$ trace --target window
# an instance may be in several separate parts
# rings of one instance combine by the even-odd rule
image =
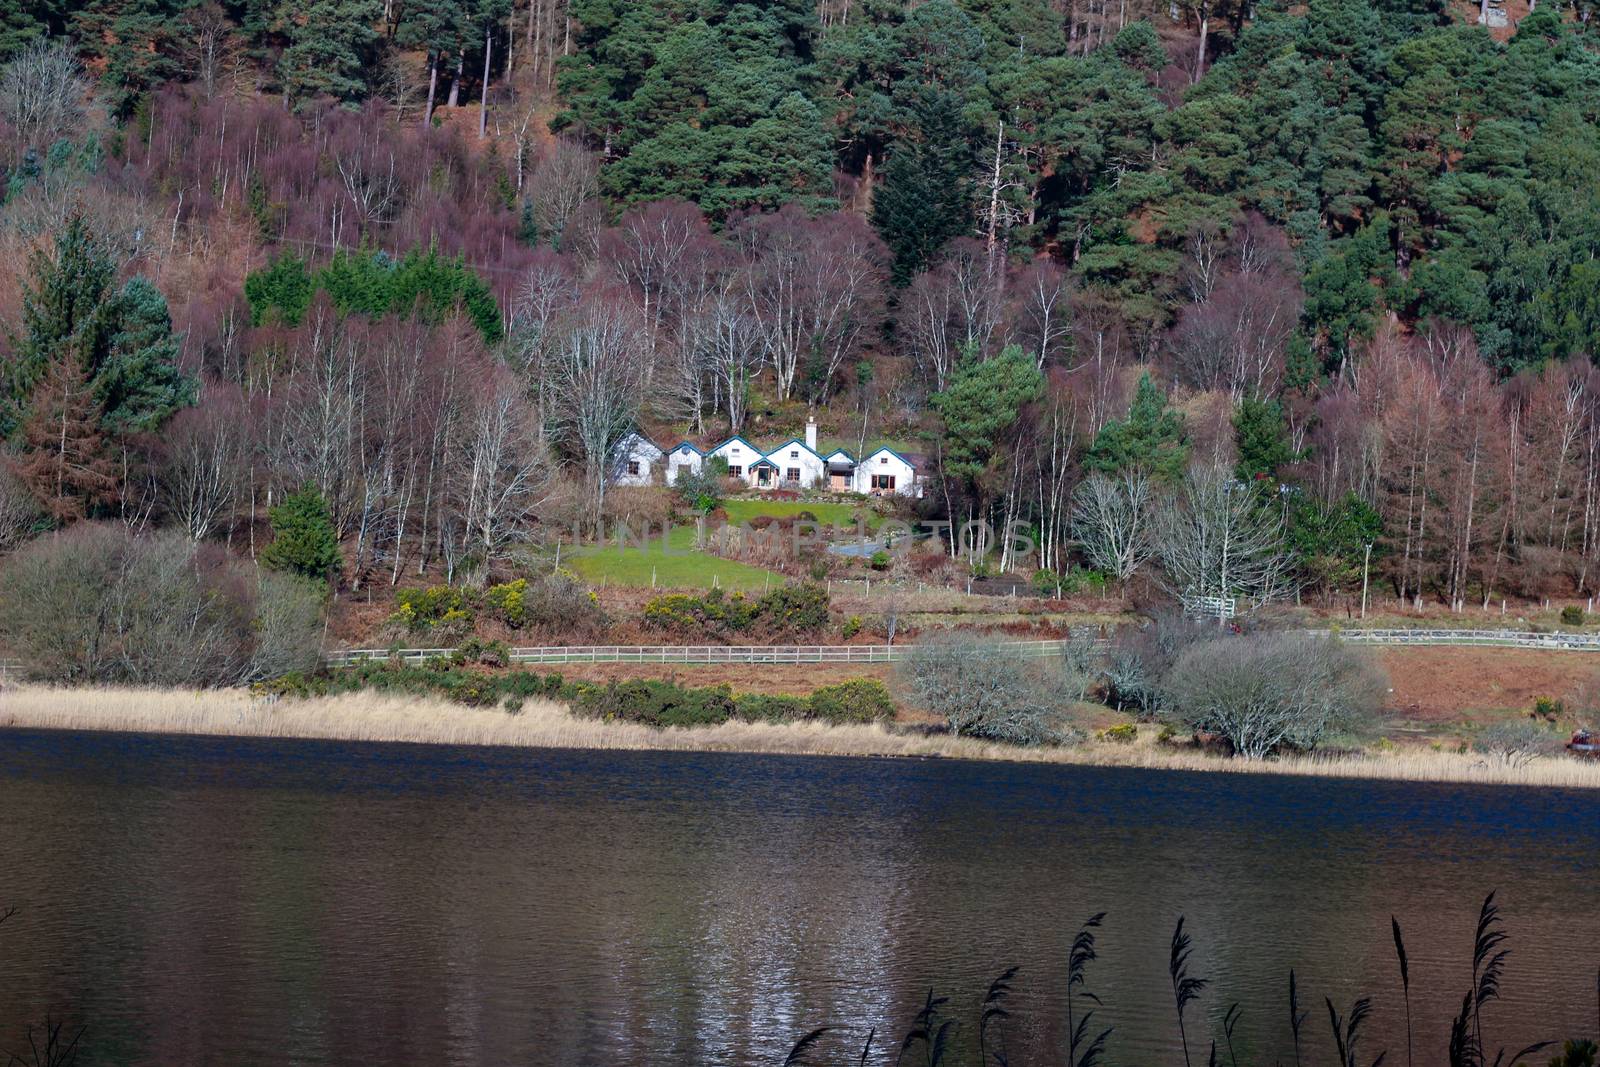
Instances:
[[[640,463],[636,460],[630,460],[627,465],[627,472],[629,475],[636,476],[640,474]]]
[[[786,477],[787,481],[796,482],[800,481],[801,472],[800,468],[796,467],[787,468]]]
[[[876,474],[872,476],[872,488],[878,490],[894,490],[895,486],[896,480],[894,475],[888,475]]]
[[[728,470],[730,477],[741,477],[743,473],[743,469],[742,466],[730,464]]]
[[[880,457],[880,465],[887,465],[889,461],[888,457]]]
[[[731,455],[738,455],[741,451],[738,446],[732,446],[729,451]]]
[[[791,450],[790,454],[790,458],[799,458],[799,450]]]

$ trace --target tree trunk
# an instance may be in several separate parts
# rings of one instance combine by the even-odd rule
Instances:
[[[486,138],[487,110],[487,95],[492,54],[492,22],[485,27],[485,50],[483,75],[480,99],[480,117],[478,133],[480,140]]]
[[[1199,38],[1194,82],[1198,83],[1204,73],[1205,65],[1209,16],[1208,11],[1202,6],[1199,19]]]
[[[453,109],[458,106],[461,83],[464,71],[464,49],[458,53],[456,66],[448,98],[448,106]]]
[[[431,123],[432,114],[435,104],[438,79],[438,53],[430,50],[429,67],[429,87],[423,122],[424,129],[428,128]]]

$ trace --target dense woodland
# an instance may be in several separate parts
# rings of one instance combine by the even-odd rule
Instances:
[[[354,585],[432,573],[479,578],[553,526],[599,528],[618,514],[605,477],[618,439],[636,424],[663,437],[793,433],[813,410],[840,443],[900,442],[932,457],[926,513],[1033,524],[1049,571],[1085,566],[1126,579],[1151,559],[1181,570],[1162,541],[1207,508],[1291,548],[1291,574],[1274,564],[1225,592],[1358,590],[1366,562],[1395,596],[1455,606],[1594,591],[1600,561],[1600,57],[1586,4],[1509,4],[1506,30],[1478,25],[1479,7],[1419,0],[1187,1],[1155,7],[1146,0],[699,0],[314,0],[21,2],[0,13],[1,430],[7,443],[0,536],[8,545],[87,517],[166,527],[254,554],[266,507],[309,484],[325,501]]]

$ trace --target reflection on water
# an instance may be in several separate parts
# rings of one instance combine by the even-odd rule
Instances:
[[[1213,980],[1190,1020],[1191,1041],[1240,1001],[1240,1063],[1290,1058],[1285,999],[1288,968],[1296,968],[1319,1062],[1328,1048],[1325,994],[1345,1009],[1357,995],[1376,995],[1364,1058],[1404,1042],[1388,919],[1397,913],[1408,934],[1420,1064],[1442,1062],[1449,1020],[1467,986],[1472,928],[1483,893],[1499,888],[1512,940],[1504,1000],[1483,1012],[1491,1046],[1594,1032],[1598,944],[1571,931],[1592,925],[1600,898],[1600,799],[1585,793],[987,764],[654,753],[589,753],[0,732],[0,901],[22,909],[0,932],[0,1048],[17,1048],[25,1022],[63,1013],[88,1024],[85,1064],[718,1064],[779,1063],[793,1038],[822,1023],[847,1024],[856,1047],[874,1025],[898,1038],[932,984],[976,1027],[976,1003],[989,979],[1018,963],[1012,1062],[1043,1062],[1064,1038],[1062,993],[1067,947],[1079,922],[1099,909],[1108,912],[1090,982],[1113,1034],[1110,1063],[1174,1063],[1177,1035],[1165,965],[1171,927],[1181,912],[1196,940],[1191,972]]]

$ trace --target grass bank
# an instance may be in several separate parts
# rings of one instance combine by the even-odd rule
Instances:
[[[265,702],[240,689],[208,692],[106,689],[73,690],[25,686],[0,691],[0,727],[560,748],[693,751],[972,759],[1154,769],[1600,789],[1600,762],[1585,763],[1565,758],[1538,760],[1521,767],[1496,764],[1476,755],[1415,749],[1350,756],[1246,762],[1155,744],[1153,731],[1145,727],[1133,744],[1092,741],[1073,747],[1028,749],[880,725],[830,725],[813,721],[780,724],[732,722],[707,727],[663,729],[573,717],[560,702],[530,699],[515,716],[497,708],[469,708],[443,699],[394,696],[368,692]]]

